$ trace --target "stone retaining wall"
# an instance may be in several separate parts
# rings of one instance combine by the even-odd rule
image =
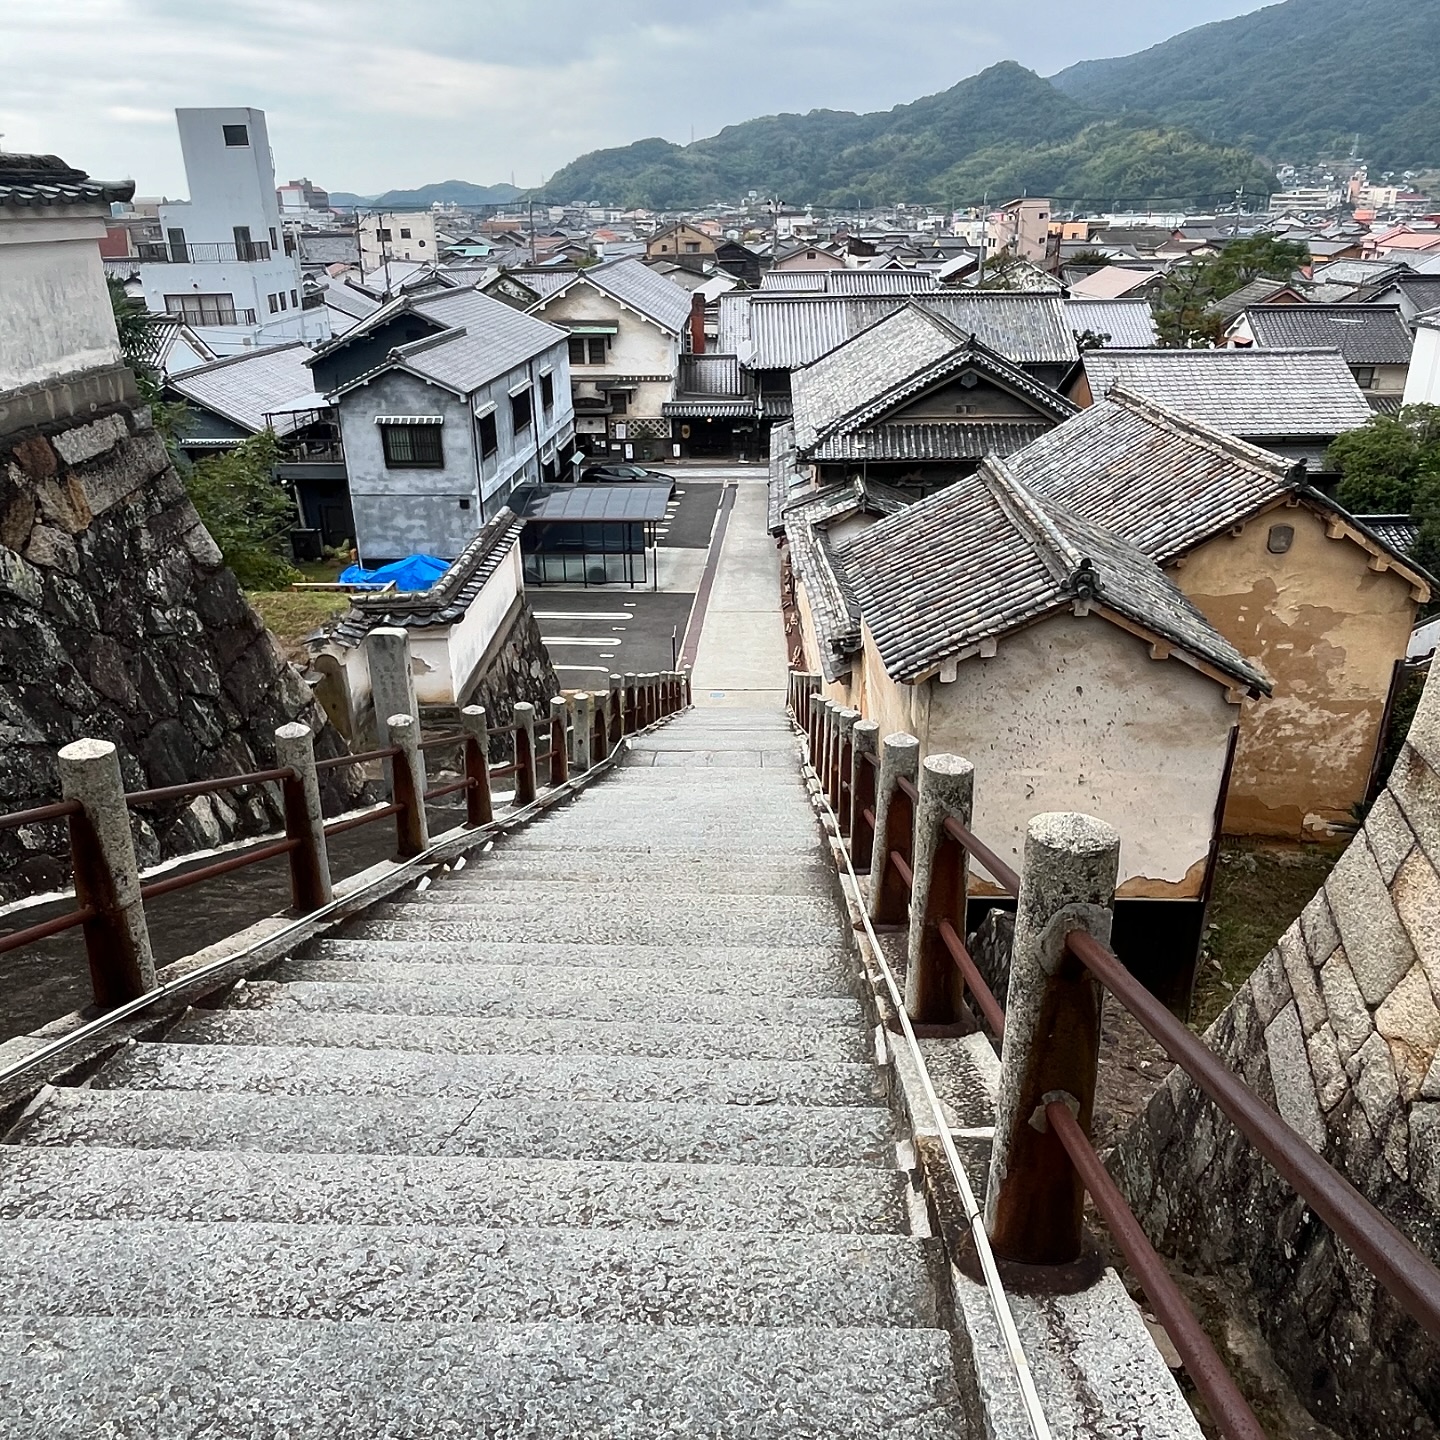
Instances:
[[[59,796],[55,750],[82,735],[117,743],[127,789],[155,787],[273,766],[275,728],[297,718],[313,726],[320,755],[344,753],[344,742],[325,720],[299,673],[284,660],[193,508],[146,409],[118,408],[82,424],[71,419],[0,442],[0,812],[46,804]],[[135,836],[141,865],[277,828],[283,821],[274,795],[218,794],[144,813]],[[58,887],[68,875],[66,827],[53,824],[0,833],[0,899]],[[326,810],[348,808],[361,793],[361,779],[344,767],[327,775]]]
[[[1323,887],[1207,1033],[1207,1040],[1250,1086],[1432,1258],[1440,1262],[1440,770],[1440,681],[1433,672],[1396,767],[1361,830]],[[1186,1265],[1226,1276],[1239,1293],[1252,1296],[1259,1322],[1280,1363],[1317,1416],[1347,1437],[1440,1437],[1440,1344],[1427,1339],[1293,1192],[1177,1069],[1112,1155],[1112,1168],[1154,1242]]]

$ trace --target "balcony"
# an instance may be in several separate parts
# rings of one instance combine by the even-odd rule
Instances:
[[[266,261],[271,258],[271,247],[267,241],[253,241],[245,245],[238,246],[233,243],[181,243],[141,242],[137,244],[138,259],[143,263],[201,264]]]
[[[240,309],[227,305],[222,306],[186,307],[182,309],[167,309],[167,315],[193,327],[222,326],[256,326],[257,316],[255,309]]]

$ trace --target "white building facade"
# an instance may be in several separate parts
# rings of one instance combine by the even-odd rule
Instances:
[[[161,242],[140,246],[140,280],[148,310],[182,318],[217,355],[224,356],[294,340],[319,343],[329,336],[325,307],[303,308],[300,260],[284,236],[264,112],[249,107],[176,110],[190,200],[160,206]]]
[[[430,211],[378,212],[360,217],[359,232],[362,267],[367,273],[391,260],[411,260],[429,262],[437,259],[438,247],[435,214]]]

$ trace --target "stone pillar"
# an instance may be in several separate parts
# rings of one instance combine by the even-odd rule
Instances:
[[[300,844],[289,856],[293,908],[302,915],[330,903],[333,893],[312,734],[309,725],[293,721],[275,731],[277,766],[293,769],[296,779],[283,783],[283,794],[287,838],[300,840]]]
[[[83,813],[70,817],[70,836],[77,906],[94,908],[96,915],[83,926],[95,1003],[101,1009],[111,1009],[155,988],[155,967],[140,892],[140,879],[116,745],[108,741],[81,738],[59,750],[57,759],[63,797],[80,803]]]
[[[1099,1047],[1101,997],[1099,984],[1065,946],[1065,935],[1080,928],[1108,946],[1119,857],[1119,835],[1105,822],[1079,813],[1047,813],[1030,820],[1013,941],[998,1103],[985,1215],[986,1227],[997,1256],[1030,1265],[1067,1264],[1080,1256],[1085,1189],[1064,1149],[1045,1119],[1045,1105],[1058,1100],[1071,1108],[1086,1135],[1090,1135]]]
[[[623,707],[623,733],[628,735],[633,734],[640,728],[638,710],[637,675],[633,672],[626,672],[623,677],[624,694]]]
[[[570,741],[569,737],[570,705],[568,700],[563,696],[552,696],[549,702],[550,732],[548,765],[549,769],[549,784],[553,787],[565,784],[569,776]]]
[[[425,775],[422,755],[418,748],[419,740],[418,727],[412,715],[393,714],[386,718],[392,742],[401,752],[393,761],[392,800],[401,807],[396,817],[398,854],[402,858],[409,858],[423,852],[429,845],[428,826],[424,802]]]
[[[465,774],[471,783],[467,795],[467,824],[472,827],[490,824],[493,820],[493,807],[489,770],[489,742],[487,712],[483,706],[467,706],[460,711],[460,727],[465,737]]]
[[[391,733],[388,717],[398,714],[410,715],[419,728],[419,714],[411,667],[408,632],[400,627],[377,627],[369,632],[365,642],[376,722],[377,748],[385,748],[395,743]],[[424,757],[421,753],[420,790],[425,790]],[[389,761],[385,765],[387,777],[394,785]]]
[[[875,830],[872,822],[864,815],[867,809],[873,813],[876,805],[877,773],[871,757],[878,760],[879,726],[875,721],[858,720],[852,731],[851,810],[850,848],[852,865],[857,873],[868,873],[872,857]]]
[[[940,923],[947,919],[964,942],[968,859],[965,849],[944,833],[944,821],[952,815],[968,828],[972,820],[974,766],[962,757],[940,754],[927,757],[921,766],[913,836],[913,887],[910,912],[905,1000],[912,1022],[951,1023],[959,1017],[952,997],[956,995],[955,968],[939,932]]]
[[[537,793],[535,715],[534,707],[528,702],[520,701],[513,706],[515,754],[515,782],[514,805],[524,806],[534,802]]]
[[[616,748],[625,732],[625,709],[624,705],[625,677],[620,674],[612,673],[608,678],[609,687],[607,737],[609,748],[612,752]]]
[[[908,917],[909,891],[888,859],[893,850],[908,861],[912,848],[913,807],[910,799],[898,786],[902,778],[914,784],[919,771],[919,740],[904,731],[885,736],[880,748],[880,763],[876,801],[876,821],[870,872],[870,915],[873,923],[902,925]]]
[[[580,773],[587,772],[593,765],[592,747],[594,720],[594,697],[588,692],[578,692],[574,698],[574,749],[576,770]]]
[[[835,808],[841,836],[847,836],[851,833],[852,797],[851,774],[853,766],[853,733],[860,716],[858,711],[842,707],[836,713],[836,730],[834,774]]]

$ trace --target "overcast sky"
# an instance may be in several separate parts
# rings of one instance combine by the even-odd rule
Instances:
[[[172,112],[176,106],[247,105],[265,109],[280,181],[305,174],[327,188],[368,193],[453,178],[531,186],[582,152],[656,135],[682,143],[760,114],[817,109],[880,110],[942,89],[998,60],[1013,58],[1045,75],[1077,60],[1129,53],[1196,25],[1258,8],[1256,0],[1148,0],[1148,4],[1063,0],[888,8],[867,0],[732,0],[728,5],[682,7],[673,0],[115,0],[0,0],[0,52],[7,62],[0,97],[0,145],[7,150],[53,152],[102,179],[135,178],[140,194],[186,192]]]

